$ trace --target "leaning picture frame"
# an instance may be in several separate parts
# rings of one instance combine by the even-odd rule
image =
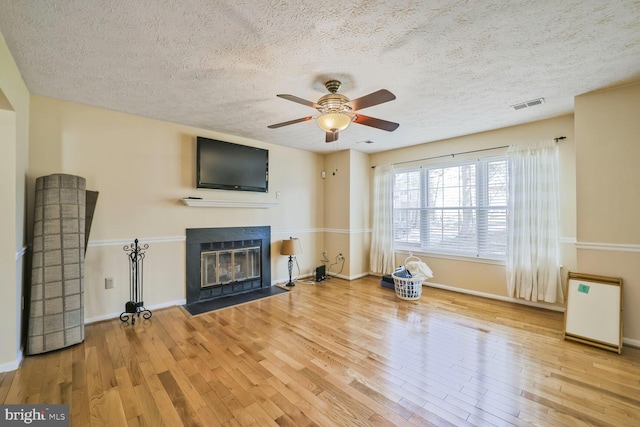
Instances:
[[[564,323],[564,339],[571,340],[616,352],[620,354],[622,350],[622,331],[623,285],[622,278],[579,273],[569,271],[567,281],[567,293]]]

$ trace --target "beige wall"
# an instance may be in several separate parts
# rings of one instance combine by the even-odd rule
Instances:
[[[330,272],[344,278],[351,279],[368,275],[369,269],[368,255],[370,240],[369,218],[370,216],[369,191],[369,158],[368,154],[352,150],[343,150],[325,155],[325,200],[324,204],[325,220],[325,248],[331,265]],[[344,264],[335,257],[341,253],[344,258]]]
[[[0,194],[3,206],[0,210],[0,289],[2,293],[0,301],[0,372],[15,369],[21,359],[21,336],[22,332],[21,319],[22,314],[21,303],[23,292],[23,269],[25,248],[24,227],[25,193],[25,177],[27,165],[29,110],[29,94],[25,84],[3,38],[0,36]]]
[[[185,298],[185,228],[251,226],[270,226],[272,233],[272,281],[284,281],[288,276],[286,258],[279,255],[281,240],[292,236],[300,238],[304,252],[298,257],[301,273],[309,274],[316,265],[323,243],[324,212],[317,207],[324,205],[324,186],[320,173],[323,167],[323,156],[314,153],[264,143],[39,96],[31,98],[31,145],[28,186],[31,200],[35,178],[52,173],[68,173],[86,177],[88,189],[98,191],[99,195],[86,257],[85,274],[85,320],[101,319],[122,312],[129,295],[127,258],[121,247],[137,238],[150,245],[145,262],[144,303],[149,306],[179,302]],[[195,189],[195,136],[203,136],[269,149],[270,174],[269,193],[256,193]],[[178,200],[190,196],[227,201],[276,203],[275,208],[258,208],[188,207]],[[115,289],[104,290],[104,279],[114,277]]]
[[[626,339],[640,346],[640,312],[637,308],[640,303],[640,227],[638,223],[640,208],[640,169],[637,164],[640,157],[640,84],[593,92],[575,98],[577,202],[578,219],[577,224],[577,264],[580,272],[623,278],[623,334]]]
[[[374,154],[370,156],[371,165],[391,164],[475,150],[479,150],[550,139],[561,136],[567,137],[559,144],[561,169],[560,173],[562,208],[561,224],[563,276],[571,269],[575,269],[576,204],[575,197],[575,169],[573,115],[567,115],[557,118],[436,142]],[[467,292],[507,299],[505,263],[489,263],[433,257],[417,254],[427,263],[434,273],[433,283]],[[408,253],[396,253],[396,265],[402,265]],[[441,157],[430,162],[442,162],[451,161]],[[488,154],[504,152],[504,149],[483,153]]]
[[[325,198],[322,208],[324,212],[325,226],[325,237],[323,250],[327,250],[327,257],[330,261],[328,266],[330,275],[338,274],[342,277],[348,277],[350,266],[349,248],[350,242],[350,199],[351,171],[350,152],[346,150],[341,150],[324,155],[325,185]],[[344,266],[335,259],[341,252],[345,258]],[[320,265],[322,250],[317,256],[317,265]]]
[[[349,215],[350,221],[350,246],[348,254],[351,277],[358,277],[368,275],[370,270],[369,263],[370,235],[371,237],[370,222],[371,205],[370,202],[370,169],[369,155],[356,151],[351,150],[350,155],[351,160],[350,177],[350,211]]]

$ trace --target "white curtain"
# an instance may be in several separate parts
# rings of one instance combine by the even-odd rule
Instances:
[[[560,275],[559,248],[559,175],[557,142],[547,141],[534,144],[514,146],[509,149],[510,182],[508,207],[509,217],[509,229],[507,268],[507,283],[509,296],[533,301],[564,302],[564,298]]]
[[[375,273],[386,274],[393,273],[395,264],[393,246],[393,168],[391,165],[375,166],[374,175],[373,225],[373,231],[371,243],[370,260],[371,271]]]

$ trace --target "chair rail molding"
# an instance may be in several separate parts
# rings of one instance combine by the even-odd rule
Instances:
[[[620,244],[612,243],[590,242],[582,242],[578,241],[576,244],[576,249],[586,250],[609,251],[628,252],[632,252],[636,253],[640,252],[640,244]]]

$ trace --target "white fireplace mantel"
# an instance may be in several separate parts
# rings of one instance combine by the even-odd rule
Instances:
[[[279,204],[275,202],[263,202],[241,201],[215,200],[211,199],[183,198],[180,200],[186,205],[192,207],[210,207],[233,208],[259,208],[263,209],[275,207]]]

